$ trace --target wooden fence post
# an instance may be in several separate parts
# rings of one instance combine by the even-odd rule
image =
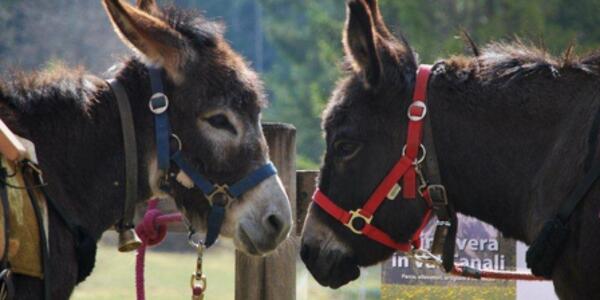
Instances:
[[[250,257],[236,250],[236,267],[235,296],[236,300],[293,300],[296,296],[295,286],[296,280],[296,259],[298,251],[298,242],[293,228],[289,238],[281,244],[274,253],[266,257]],[[284,185],[292,207],[292,219],[296,220],[296,211],[295,207],[296,201],[295,136],[296,130],[292,125],[269,123],[262,126],[270,149],[270,158],[276,166],[280,177]]]
[[[302,170],[297,172],[297,193],[296,216],[296,234],[300,235],[302,230],[304,221],[307,213],[308,206],[312,200],[311,198],[315,189],[316,185],[316,181],[319,171],[314,171]]]

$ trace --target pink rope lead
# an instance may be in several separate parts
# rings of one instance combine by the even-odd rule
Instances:
[[[166,236],[167,232],[167,224],[174,222],[181,222],[183,218],[180,213],[175,213],[163,215],[157,207],[158,203],[158,199],[151,199],[148,204],[148,208],[141,223],[136,226],[136,232],[142,241],[142,245],[137,249],[136,262],[135,268],[136,272],[135,276],[137,300],[145,300],[144,278],[145,260],[146,247],[151,246],[155,246],[162,242]]]
[[[143,244],[137,249],[136,260],[135,270],[136,270],[135,278],[136,288],[136,300],[145,300],[145,292],[144,285],[145,287],[144,279],[145,257],[146,247],[145,243],[141,243]]]

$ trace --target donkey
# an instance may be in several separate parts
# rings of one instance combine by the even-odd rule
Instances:
[[[170,99],[171,129],[182,142],[182,155],[211,182],[234,183],[268,161],[268,149],[261,125],[261,110],[266,102],[261,82],[258,77],[224,40],[221,27],[195,13],[174,8],[161,8],[152,0],[138,0],[137,8],[123,0],[102,0],[117,35],[133,50],[139,54],[125,61],[116,72],[116,78],[123,86],[130,100],[135,130],[139,161],[138,199],[140,203],[156,195],[173,197],[195,230],[204,230],[209,206],[203,194],[187,189],[189,179],[184,172],[168,178],[174,192],[164,192],[159,186],[160,173],[157,167],[153,117],[147,103],[152,95],[148,66],[160,67],[163,71],[162,79],[166,96]],[[77,218],[95,241],[123,215],[125,171],[122,135],[118,108],[114,94],[103,79],[86,73],[81,69],[56,68],[50,71],[15,76],[0,83],[0,116],[15,133],[35,143],[40,166],[44,173],[48,194],[72,216]],[[291,227],[291,210],[281,182],[277,176],[272,176],[227,205],[221,234],[233,239],[238,250],[253,255],[263,255],[275,249],[287,236]],[[50,281],[52,299],[67,299],[78,282],[78,261],[74,248],[75,239],[55,211],[49,209],[49,249],[51,260],[45,275]],[[40,280],[14,274],[16,294],[19,299],[38,299],[42,297],[43,284]]]
[[[459,56],[437,62],[433,67],[428,88],[427,105],[443,183],[446,187],[449,201],[458,212],[475,217],[497,227],[504,235],[531,244],[546,221],[553,216],[586,172],[586,154],[600,160],[599,151],[587,141],[594,129],[592,124],[600,105],[600,53],[579,59],[568,53],[563,60],[555,59],[542,50],[516,43],[491,43],[471,57]],[[394,38],[384,23],[376,0],[352,0],[347,2],[347,19],[343,40],[349,69],[346,77],[339,82],[322,117],[327,147],[317,187],[345,211],[360,208],[401,156],[406,140],[408,119],[407,112],[415,85],[418,62],[405,38]],[[302,235],[301,258],[317,281],[322,285],[337,288],[360,276],[359,267],[375,264],[390,257],[394,250],[350,230],[313,202],[309,209]],[[596,184],[580,203],[568,222],[569,236],[552,272],[556,293],[563,299],[595,299],[600,297],[600,234],[600,185]],[[383,203],[372,219],[373,224],[399,242],[409,242],[428,209],[424,200],[406,200],[400,193]]]

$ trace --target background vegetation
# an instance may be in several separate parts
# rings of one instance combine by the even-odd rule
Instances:
[[[342,58],[341,35],[345,15],[344,0],[157,0],[162,4],[175,2],[179,6],[205,11],[209,18],[222,21],[228,26],[227,37],[235,48],[243,54],[263,76],[270,93],[271,107],[266,113],[266,120],[292,122],[298,129],[298,161],[301,168],[316,167],[324,148],[320,131],[320,113],[340,72],[339,64]],[[577,43],[580,54],[600,46],[600,0],[533,0],[529,1],[509,0],[380,0],[386,20],[394,32],[404,34],[424,62],[432,62],[439,58],[463,52],[463,43],[456,37],[462,27],[471,33],[476,41],[483,44],[492,40],[509,40],[517,36],[532,41],[558,55],[572,43]],[[50,60],[61,59],[72,65],[81,64],[96,72],[102,72],[128,52],[112,32],[99,0],[0,0],[0,70],[6,71],[11,65],[29,70],[43,67]]]

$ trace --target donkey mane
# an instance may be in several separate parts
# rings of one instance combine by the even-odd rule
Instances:
[[[574,46],[570,46],[560,58],[553,56],[545,49],[522,41],[518,39],[513,42],[492,42],[481,49],[481,53],[476,57],[456,56],[442,62],[448,65],[458,73],[464,74],[456,76],[460,79],[466,79],[465,76],[473,70],[477,79],[486,84],[492,84],[505,86],[525,77],[544,74],[556,78],[570,71],[591,75],[600,79],[600,50],[580,58],[573,54]]]
[[[67,103],[73,108],[80,109],[85,111],[95,96],[96,87],[100,84],[98,78],[88,74],[83,67],[78,67],[70,68],[62,64],[58,64],[48,69],[26,73],[22,71],[16,71],[9,75],[7,79],[0,79],[0,101],[21,114],[28,115],[42,114],[51,112],[52,108],[60,103],[63,105]]]

